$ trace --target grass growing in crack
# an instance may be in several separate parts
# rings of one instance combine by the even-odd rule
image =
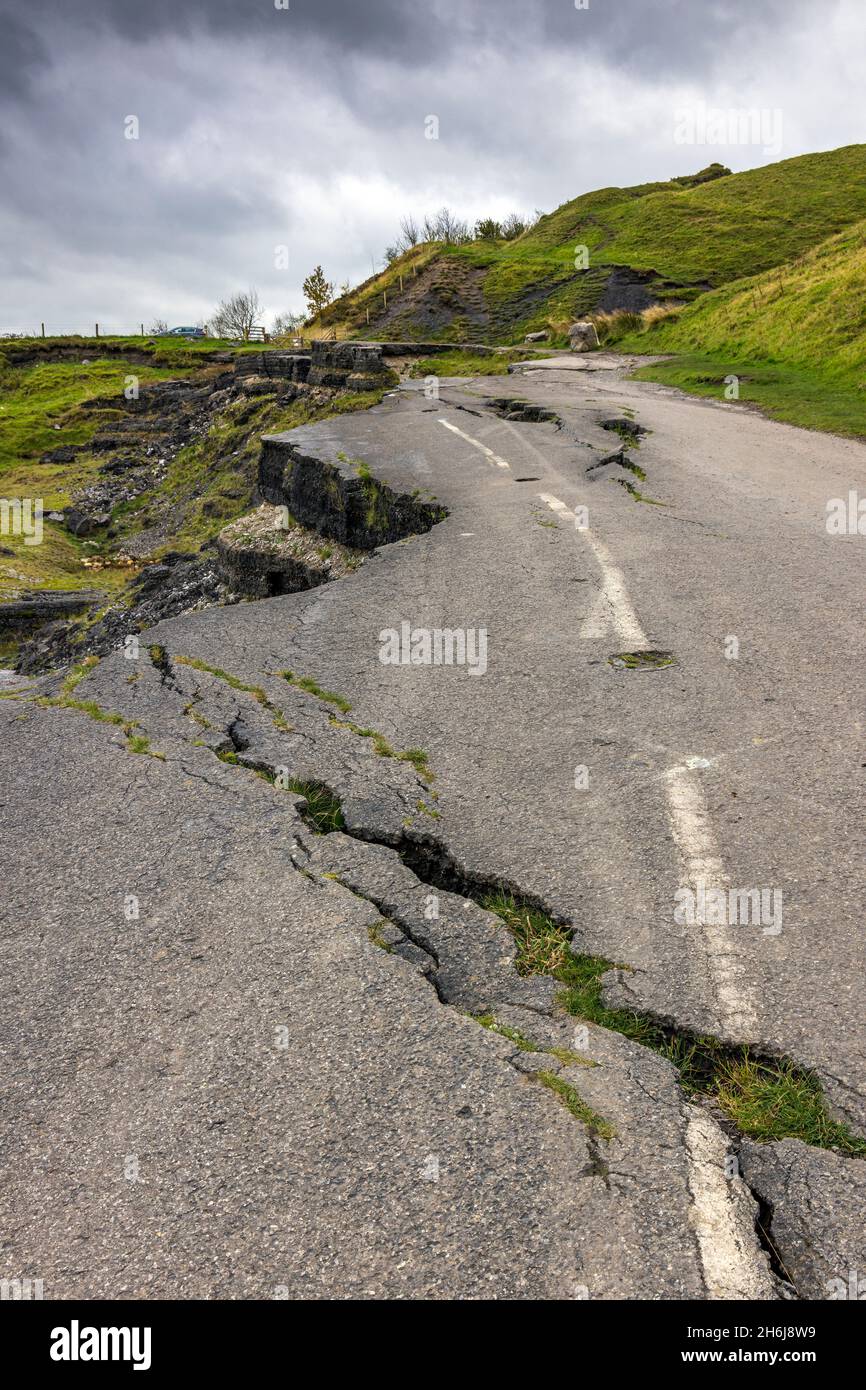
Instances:
[[[305,799],[306,806],[302,813],[303,817],[317,833],[322,834],[345,830],[345,822],[340,801],[324,784],[314,781],[304,782],[292,779],[287,784],[287,789]]]
[[[697,1036],[663,1027],[639,1012],[608,1007],[602,1000],[602,977],[610,970],[625,968],[601,957],[572,954],[569,929],[503,890],[481,897],[480,905],[500,917],[512,932],[518,945],[517,968],[521,975],[542,973],[560,980],[566,988],[560,1000],[570,1014],[619,1033],[665,1056],[677,1068],[682,1086],[691,1093],[711,1096],[742,1133],[763,1142],[792,1137],[814,1146],[833,1149],[848,1155],[866,1157],[866,1142],[830,1116],[817,1077],[785,1058],[773,1059],[756,1056],[748,1046],[731,1047],[710,1036]]]
[[[368,937],[371,942],[384,951],[389,954],[393,953],[393,947],[383,937],[379,928],[375,925],[371,925],[367,930]]]
[[[303,691],[312,695],[324,702],[332,704],[345,713],[350,712],[352,707],[350,702],[340,695],[322,688],[316,681],[309,677],[298,676],[293,671],[285,670],[279,673],[288,683]]]
[[[613,654],[608,658],[608,664],[617,669],[662,669],[675,664],[675,659],[672,653],[665,651],[642,650],[638,651]]]
[[[337,728],[345,729],[360,737],[371,740],[376,755],[411,763],[419,777],[429,785],[436,779],[429,766],[428,755],[424,749],[415,748],[399,751],[394,748],[383,734],[371,728],[365,728],[349,720],[341,720],[332,715],[330,722]],[[339,694],[325,689],[310,677],[302,677],[291,671],[281,671],[281,676],[294,686],[326,703],[332,704],[345,714],[351,712],[352,704]]]
[[[232,688],[251,695],[271,716],[275,727],[282,732],[291,732],[292,728],[279,708],[270,701],[261,687],[249,685],[222,669],[208,664],[201,660],[177,655],[174,659],[176,663],[207,673],[223,681]]]
[[[571,957],[569,933],[542,912],[516,900],[509,892],[496,890],[480,898],[480,906],[502,918],[514,936],[518,947],[516,967],[520,975],[545,974],[561,979]]]
[[[593,1133],[607,1141],[615,1136],[615,1130],[584,1101],[576,1090],[556,1074],[548,1071],[536,1073],[538,1081],[556,1094],[564,1106]]]

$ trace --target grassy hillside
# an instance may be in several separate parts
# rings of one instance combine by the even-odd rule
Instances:
[[[641,301],[692,300],[706,290],[767,269],[794,258],[866,216],[866,145],[805,156],[734,175],[717,165],[692,176],[629,188],[607,188],[583,195],[547,215],[515,241],[475,242],[455,247],[436,242],[417,247],[323,311],[312,332],[334,329],[342,335],[509,343],[547,325],[563,328],[569,319],[603,308],[642,307]],[[588,269],[575,270],[575,247],[588,247]]]
[[[674,361],[641,370],[640,375],[702,394],[722,396],[724,377],[733,374],[740,378],[740,400],[755,401],[778,419],[846,434],[866,435],[866,221],[861,221],[777,269],[738,281],[712,293],[646,331],[617,338],[616,347],[626,351],[678,353]]]

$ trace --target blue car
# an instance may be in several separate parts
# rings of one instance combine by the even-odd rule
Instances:
[[[176,327],[168,331],[168,336],[181,336],[187,338],[205,338],[204,329],[196,327]]]

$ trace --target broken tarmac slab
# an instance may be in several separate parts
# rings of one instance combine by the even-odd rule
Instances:
[[[762,1219],[775,1255],[799,1298],[817,1300],[863,1300],[866,1296],[866,1231],[862,1220],[866,1204],[866,1163],[812,1147],[793,1139],[763,1145],[749,1139],[741,1141],[739,1155],[744,1178],[762,1206]]]
[[[303,525],[348,546],[365,550],[426,531],[447,515],[446,508],[399,491],[373,476],[365,460],[350,457],[339,448],[329,449],[327,440],[307,426],[284,433],[263,436],[259,472],[259,491],[267,503],[287,506],[291,516]]]

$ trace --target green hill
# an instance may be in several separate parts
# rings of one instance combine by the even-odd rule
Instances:
[[[740,399],[755,401],[779,419],[847,434],[866,435],[866,221],[861,221],[784,265],[709,293],[674,317],[660,321],[646,331],[616,338],[616,349],[679,354],[674,361],[643,369],[640,375],[707,395],[721,395],[725,376],[735,374],[740,378]]]
[[[330,305],[311,326],[313,334],[335,329],[339,335],[507,343],[519,342],[526,333],[551,326],[560,332],[570,319],[598,310],[641,309],[654,302],[692,300],[706,291],[793,259],[866,216],[866,145],[800,157],[735,175],[715,164],[695,175],[629,188],[608,188],[585,194],[559,207],[514,241],[475,241],[461,246],[430,242],[408,251],[385,270]],[[588,249],[588,268],[575,269],[575,248]]]

